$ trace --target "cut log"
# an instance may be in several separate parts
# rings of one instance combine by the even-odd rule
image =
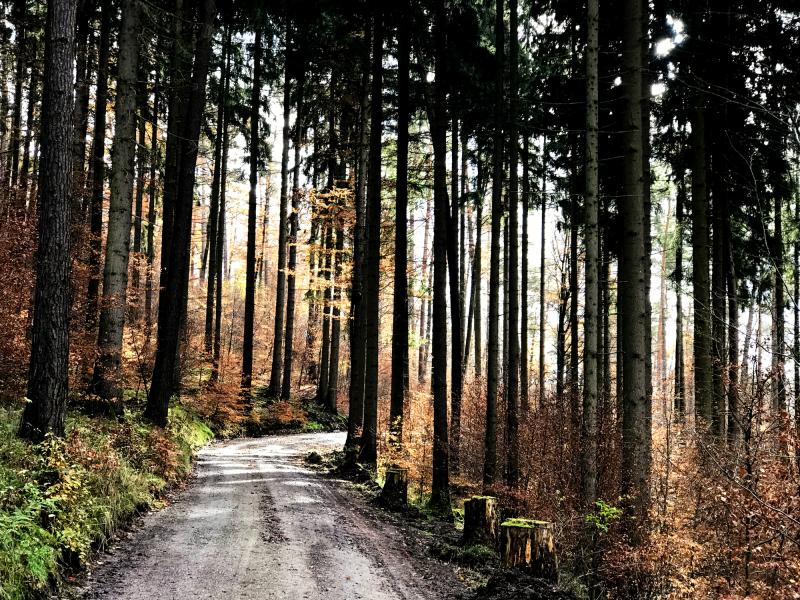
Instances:
[[[403,507],[407,504],[408,484],[408,469],[394,465],[387,468],[385,483],[381,492],[381,500],[384,505],[397,508]]]
[[[501,525],[501,556],[503,566],[509,568],[521,568],[535,576],[556,583],[559,576],[552,523],[527,519],[516,518],[504,521]]]
[[[462,541],[465,545],[482,544],[496,548],[499,531],[499,521],[496,504],[496,498],[489,496],[474,496],[464,502],[464,528]]]

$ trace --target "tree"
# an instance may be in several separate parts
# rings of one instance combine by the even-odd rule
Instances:
[[[494,484],[496,474],[496,439],[499,331],[500,239],[502,215],[502,185],[504,113],[503,109],[504,87],[504,0],[496,0],[495,9],[495,49],[496,65],[494,129],[492,168],[492,195],[491,218],[490,263],[486,381],[487,380],[485,450],[483,478],[484,487]]]
[[[517,485],[519,476],[518,435],[519,373],[520,369],[519,308],[519,257],[518,234],[519,227],[518,214],[519,203],[518,174],[518,154],[519,139],[517,126],[518,110],[518,74],[519,52],[518,29],[518,7],[517,0],[509,0],[510,23],[509,52],[510,71],[509,76],[509,102],[508,125],[509,150],[508,229],[508,360],[506,422],[506,484],[513,487]]]
[[[284,368],[281,397],[287,400],[290,396],[293,364],[293,358],[296,284],[297,252],[299,221],[300,200],[302,192],[300,185],[300,153],[304,123],[304,67],[298,58],[297,73],[296,114],[293,144],[294,150],[293,183],[291,206],[289,221],[290,230],[288,239],[289,253],[287,285],[286,322]]]
[[[95,365],[90,390],[105,400],[121,401],[120,368],[125,318],[130,250],[130,234],[132,222],[131,205],[133,190],[133,177],[136,140],[136,124],[137,82],[139,51],[139,0],[125,0],[122,5],[122,22],[119,39],[119,60],[115,109],[115,124],[112,157],[111,191],[103,284],[103,298],[98,338],[99,355]]]
[[[375,7],[373,17],[372,62],[369,152],[369,164],[367,177],[366,252],[364,266],[365,346],[364,417],[359,458],[362,463],[373,464],[377,462],[377,425],[378,391],[380,255],[381,205],[381,143],[383,112],[382,100],[383,80],[383,56],[384,16],[382,7]]]
[[[397,135],[397,174],[395,212],[395,243],[392,345],[392,366],[390,420],[391,432],[396,444],[402,443],[402,424],[405,401],[409,385],[408,376],[409,364],[409,313],[407,265],[408,249],[407,215],[408,209],[408,165],[410,112],[409,107],[409,76],[410,35],[408,17],[401,14],[398,29],[398,112]],[[402,6],[407,12],[410,5],[406,1]]]
[[[585,304],[584,327],[584,377],[583,406],[581,426],[581,446],[582,498],[584,507],[589,507],[596,500],[597,460],[598,359],[599,300],[598,287],[599,273],[598,196],[598,125],[599,103],[598,59],[599,45],[599,0],[589,0],[587,8],[586,75],[586,160],[585,179]]]
[[[195,172],[202,116],[206,98],[206,85],[209,67],[211,45],[216,8],[215,0],[204,0],[199,11],[199,25],[191,83],[191,89],[181,143],[182,153],[178,175],[178,189],[172,226],[172,236],[173,250],[170,254],[166,272],[166,283],[159,309],[159,324],[153,377],[144,416],[159,426],[166,426],[170,398],[178,391],[175,376],[178,360],[180,325],[181,306],[188,278]]]
[[[27,390],[28,401],[21,416],[19,436],[40,442],[48,432],[63,436],[68,387],[70,293],[70,200],[72,176],[72,149],[73,73],[76,0],[53,0],[48,3],[45,33],[45,69],[43,79],[42,135],[39,192],[39,243],[37,252],[32,341]]]
[[[268,390],[269,394],[276,397],[279,395],[281,386],[283,343],[285,307],[286,261],[287,214],[288,206],[288,181],[289,177],[288,168],[290,135],[291,89],[290,56],[292,51],[291,26],[288,13],[286,19],[284,51],[285,58],[283,94],[283,117],[279,219],[278,256],[272,356],[270,380]]]
[[[214,143],[213,173],[211,191],[207,232],[209,252],[204,339],[204,348],[206,353],[211,354],[213,345],[215,290],[215,285],[221,285],[216,276],[217,246],[217,232],[219,217],[221,174],[221,161],[226,97],[224,83],[228,75],[230,59],[231,33],[230,27],[226,25],[221,61],[223,70],[218,85],[216,128]]]
[[[244,336],[242,358],[242,371],[241,386],[244,394],[249,395],[252,380],[253,358],[253,332],[255,313],[255,281],[257,197],[259,158],[259,128],[261,95],[262,43],[260,26],[255,33],[253,56],[253,71],[250,113],[250,171],[249,180],[247,246],[244,326]]]
[[[624,7],[623,38],[623,81],[624,91],[623,120],[624,124],[623,145],[625,149],[623,187],[624,193],[619,207],[622,224],[622,232],[618,297],[618,320],[620,331],[620,342],[623,354],[622,409],[622,492],[628,499],[629,514],[636,517],[639,527],[646,519],[649,502],[649,481],[651,464],[650,399],[647,378],[647,361],[650,351],[646,343],[645,329],[650,327],[650,317],[647,310],[645,271],[650,268],[649,257],[645,251],[645,238],[650,235],[646,225],[643,182],[641,97],[642,87],[641,39],[644,34],[642,27],[642,2],[638,0],[626,0]]]
[[[366,195],[365,193],[370,126],[368,116],[368,110],[370,86],[370,40],[372,33],[368,23],[365,28],[365,44],[362,59],[361,98],[359,109],[359,137],[357,147],[357,177],[355,195],[355,222],[353,236],[353,270],[351,282],[350,349],[350,378],[347,447],[353,449],[358,441],[357,437],[363,425],[364,407],[364,387],[366,355],[365,350],[365,305],[363,291],[363,279],[365,263]]]
[[[99,306],[100,281],[100,267],[102,256],[102,210],[105,175],[105,139],[108,86],[108,68],[110,53],[110,35],[113,5],[110,0],[102,0],[100,8],[101,14],[100,35],[98,55],[97,83],[95,93],[95,107],[93,137],[91,152],[91,171],[92,175],[89,212],[90,218],[89,267],[90,272],[87,295],[87,328],[92,331],[96,325]]]
[[[433,458],[433,470],[431,500],[432,507],[444,514],[450,513],[448,424],[447,419],[447,308],[446,292],[447,270],[447,242],[449,215],[446,180],[446,92],[447,88],[446,23],[447,18],[444,0],[436,0],[434,7],[435,82],[433,88],[433,113],[430,125],[434,155],[434,219],[433,252],[433,284],[432,381],[434,421]]]

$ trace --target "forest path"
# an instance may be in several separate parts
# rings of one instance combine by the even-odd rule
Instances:
[[[340,484],[318,474],[305,465],[302,458],[311,450],[326,451],[343,447],[344,433],[327,433],[243,439],[213,444],[199,453],[195,480],[168,508],[146,515],[142,526],[115,547],[92,572],[83,592],[84,599],[150,600],[157,599],[258,599],[394,600],[442,598],[448,595],[441,582],[426,581],[418,569],[426,559],[411,556],[406,550],[400,530],[372,518],[359,499]]]

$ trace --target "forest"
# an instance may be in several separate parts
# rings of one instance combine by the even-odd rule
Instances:
[[[0,572],[0,599],[60,597],[138,515],[153,509],[163,524],[192,503],[170,501],[198,469],[186,499],[215,463],[245,472],[298,471],[303,455],[369,487],[390,510],[355,528],[385,558],[380,519],[436,522],[432,535],[461,536],[435,559],[450,578],[460,557],[478,555],[474,598],[800,598],[800,10],[795,0],[262,0],[0,0]],[[370,588],[377,574],[353,559],[334,566],[335,594],[319,586],[305,598],[439,598]],[[267,579],[257,593],[166,591],[90,595],[85,598],[300,597]],[[264,495],[258,518],[286,523],[292,481],[266,479],[247,493]],[[252,543],[294,553],[294,536],[331,537],[320,529],[265,533]],[[512,567],[507,597],[476,587]],[[359,495],[312,473],[302,483]],[[119,582],[146,581],[146,571],[125,571]],[[314,521],[328,499],[297,512]],[[225,552],[209,532],[199,547]],[[321,564],[338,556],[306,549]],[[256,527],[241,509],[239,527]]]

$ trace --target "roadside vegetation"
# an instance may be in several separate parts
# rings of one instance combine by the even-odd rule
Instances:
[[[143,421],[137,413],[126,411],[120,419],[69,413],[64,439],[48,435],[43,442],[32,446],[15,435],[21,411],[0,408],[0,598],[7,600],[23,599],[57,585],[62,575],[73,573],[82,566],[94,551],[102,549],[113,534],[139,512],[163,506],[165,493],[191,473],[194,452],[214,437],[212,430],[196,413],[176,404],[170,411],[170,425],[163,429]]]

